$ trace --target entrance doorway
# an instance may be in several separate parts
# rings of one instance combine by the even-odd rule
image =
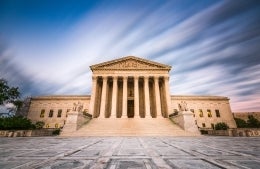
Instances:
[[[128,100],[127,105],[127,114],[128,118],[133,118],[134,116],[134,100]]]

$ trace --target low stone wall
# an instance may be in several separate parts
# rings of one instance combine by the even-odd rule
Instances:
[[[236,128],[238,129],[234,129],[232,132],[233,137],[234,136],[251,137],[260,137],[260,128]]]
[[[229,130],[208,130],[208,135],[223,136],[232,136],[232,134],[229,134],[232,132]]]
[[[242,137],[260,137],[260,129],[254,128],[236,128],[236,129],[220,130],[207,130],[207,134],[209,135],[220,136],[225,136]]]
[[[38,130],[0,130],[0,137],[30,137],[47,136],[52,136],[53,131],[58,130],[56,129],[40,129]]]

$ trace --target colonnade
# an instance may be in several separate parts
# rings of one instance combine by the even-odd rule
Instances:
[[[123,75],[115,76],[98,76],[94,75],[92,78],[92,92],[90,104],[90,112],[94,118],[147,118],[168,117],[168,108],[170,103],[169,84],[169,76],[121,76]]]

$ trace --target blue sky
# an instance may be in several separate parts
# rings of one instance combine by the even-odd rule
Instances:
[[[251,0],[218,1],[208,0],[195,1],[181,0],[167,0],[149,1],[145,0],[121,1],[117,0],[103,1],[93,1],[79,0],[75,1],[57,0],[0,0],[0,77],[8,80],[11,85],[19,86],[24,96],[30,96],[60,94],[90,94],[91,86],[91,72],[88,66],[124,56],[133,55],[173,66],[170,78],[171,93],[179,95],[213,95],[226,96],[230,98],[232,111],[260,111],[260,2]]]

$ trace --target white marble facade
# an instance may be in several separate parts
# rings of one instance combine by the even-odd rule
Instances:
[[[44,96],[32,97],[30,106],[28,116],[33,121],[45,121],[45,127],[55,128],[56,127],[62,127],[66,121],[66,114],[73,108],[73,104],[79,102],[83,104],[83,110],[93,116],[93,118],[168,118],[170,114],[180,111],[180,105],[185,103],[185,109],[191,110],[194,114],[198,127],[205,128],[211,128],[213,123],[224,122],[228,123],[230,127],[236,127],[231,111],[228,98],[215,96],[178,96],[170,95],[169,78],[169,73],[171,66],[166,65],[132,56],[128,56],[122,58],[90,66],[93,73],[92,78],[92,87],[91,96]]]

